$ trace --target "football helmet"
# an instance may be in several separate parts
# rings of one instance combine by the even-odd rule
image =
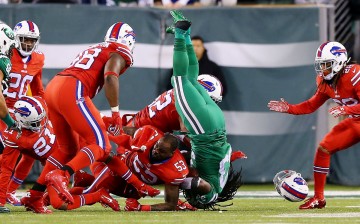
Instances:
[[[38,26],[33,22],[29,20],[25,21],[25,20],[16,24],[14,28],[15,38],[18,44],[17,48],[23,57],[31,55],[34,50],[36,49],[39,43],[40,37],[40,32]],[[24,38],[32,39],[33,43],[31,44],[27,43]]]
[[[14,112],[16,120],[18,121],[21,127],[32,131],[36,132],[40,131],[42,127],[46,125],[47,120],[46,115],[45,103],[42,98],[38,97],[22,96],[14,105]]]
[[[303,200],[307,197],[309,190],[307,183],[301,176],[301,174],[296,172],[292,170],[285,170],[278,173],[277,173],[273,179],[273,182],[278,193],[287,200],[293,202],[298,202]]]
[[[132,53],[135,45],[136,38],[136,36],[133,29],[126,23],[121,22],[117,22],[110,27],[107,32],[104,39],[105,42],[115,42],[126,45],[130,50]]]
[[[4,23],[0,23],[0,53],[3,54],[8,57],[11,58],[12,53],[12,49],[16,47],[16,45],[15,36],[13,31],[9,26]]]
[[[341,44],[337,42],[326,42],[322,44],[321,44],[317,50],[316,52],[315,61],[315,69],[318,74],[324,79],[326,80],[330,80],[337,74],[345,67],[348,61],[347,51],[345,47]],[[330,72],[329,74],[324,73],[325,71]]]
[[[222,101],[223,87],[219,79],[214,76],[207,74],[201,74],[203,75],[199,75],[197,79],[199,83],[203,86],[208,93],[211,98],[217,103],[221,102]]]

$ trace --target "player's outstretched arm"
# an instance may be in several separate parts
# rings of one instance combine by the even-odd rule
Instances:
[[[282,98],[281,97],[280,101],[271,100],[268,104],[267,107],[268,105],[269,110],[283,113],[287,113],[289,109],[289,103]]]
[[[179,187],[180,186],[176,185],[165,184],[165,201],[166,202],[157,204],[149,205],[142,205],[135,199],[130,198],[126,200],[126,205],[124,209],[127,211],[172,211],[176,210],[177,205],[179,197]]]

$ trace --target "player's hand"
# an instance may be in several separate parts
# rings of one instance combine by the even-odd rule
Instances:
[[[329,111],[329,113],[335,117],[336,118],[342,115],[346,115],[346,112],[344,106],[338,106],[331,108]]]
[[[187,202],[181,201],[183,200],[178,199],[178,201],[176,209],[176,210],[180,211],[178,210],[187,211],[196,211],[197,209],[198,208],[194,207]]]
[[[107,129],[107,130],[111,135],[118,136],[121,132],[122,125],[121,120],[120,113],[118,112],[112,112],[112,116],[108,121],[109,125]]]
[[[125,211],[140,211],[141,209],[141,205],[137,200],[132,198],[129,198],[126,200],[126,204],[124,208]]]
[[[273,101],[273,100],[268,103],[268,105],[267,105],[270,110],[273,111],[284,113],[287,113],[289,109],[289,105],[288,102],[287,102],[282,98],[281,97],[280,101]]]
[[[247,159],[247,158],[246,154],[239,150],[240,151],[236,151],[232,152],[230,160],[230,162],[232,162],[238,159]]]
[[[15,120],[13,125],[9,127],[8,126],[8,130],[13,130],[17,132],[18,134],[17,133],[17,138],[21,138],[20,137],[22,133],[22,130],[19,123]]]

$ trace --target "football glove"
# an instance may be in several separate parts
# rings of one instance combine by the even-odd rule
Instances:
[[[121,133],[121,129],[122,127],[120,113],[118,112],[112,112],[112,116],[111,118],[103,117],[104,123],[105,123],[107,127],[107,131],[112,135],[117,136]]]
[[[126,204],[124,208],[125,211],[150,211],[151,209],[150,205],[141,205],[137,200],[132,198],[128,198],[126,201]]]
[[[14,121],[14,124],[6,129],[9,130],[13,130],[17,132],[18,133],[17,135],[17,139],[20,138],[21,134],[22,134],[22,130],[20,125],[19,122],[18,123],[15,119]]]
[[[287,113],[289,109],[289,105],[288,102],[287,102],[282,98],[281,97],[280,101],[273,101],[273,100],[268,103],[268,105],[267,105],[270,110],[273,111],[284,113]]]
[[[347,114],[345,110],[344,106],[338,106],[331,108],[329,111],[329,113],[335,117],[336,118],[343,115],[347,115]]]
[[[177,205],[176,210],[181,211],[179,210],[184,211],[196,211],[197,209],[198,208],[194,207],[187,202],[185,200],[185,202],[180,199],[178,199],[178,201]]]
[[[232,162],[238,159],[247,159],[247,158],[246,154],[239,150],[239,151],[232,152],[230,160],[230,162]]]

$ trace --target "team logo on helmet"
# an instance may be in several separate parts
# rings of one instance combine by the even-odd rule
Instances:
[[[335,47],[332,47],[330,51],[331,53],[332,54],[336,56],[340,56],[341,54],[346,53],[346,49],[341,49],[341,48],[337,46],[333,46]]]
[[[5,28],[4,31],[5,34],[9,39],[14,40],[15,37],[13,31],[8,28]]]
[[[26,117],[30,116],[31,112],[27,107],[22,107],[18,108],[15,108],[15,113],[21,114],[19,115],[22,117]]]
[[[22,28],[22,23],[21,22],[17,24],[16,25],[14,28],[14,32],[15,32],[21,28]]]
[[[302,177],[296,177],[295,179],[294,177],[294,182],[298,184],[299,185],[307,185],[305,181]]]
[[[215,90],[215,86],[214,83],[213,83],[209,81],[198,80],[201,85],[209,92],[213,92]]]

